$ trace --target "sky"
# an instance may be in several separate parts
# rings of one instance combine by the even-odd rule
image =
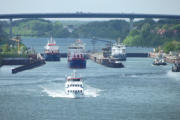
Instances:
[[[0,0],[0,14],[22,13],[73,13],[77,12],[94,13],[98,12],[99,13],[137,13],[158,14],[173,14],[180,15],[180,0]]]
[[[80,12],[78,11],[85,12],[97,12],[101,13],[105,12],[112,13],[143,13],[172,14],[180,14],[180,0],[0,0],[0,14],[17,13],[48,13],[75,12]]]

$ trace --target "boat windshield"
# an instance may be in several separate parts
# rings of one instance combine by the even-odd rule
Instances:
[[[74,81],[80,81],[82,79],[78,78],[71,78],[67,80]]]
[[[74,81],[80,81],[80,78],[73,78],[75,79],[71,79]]]

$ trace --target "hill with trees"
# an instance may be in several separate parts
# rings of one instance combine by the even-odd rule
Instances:
[[[118,40],[116,39],[121,38],[126,45],[131,46],[151,47],[166,46],[165,44],[170,44],[170,42],[174,41],[180,42],[180,20],[167,20],[165,19],[156,21],[151,19],[147,19],[134,22],[134,28],[129,33],[129,22],[122,20],[97,21],[87,21],[80,23],[82,22],[72,21],[53,21],[42,19],[23,19],[19,20],[13,21],[13,34],[16,35],[20,35],[38,37],[51,37],[49,36],[64,38],[69,38],[67,37],[76,38],[90,38],[95,37],[100,38],[113,39]],[[8,33],[9,29],[9,25],[7,21],[0,21],[0,24],[4,30]],[[1,35],[3,32],[0,33]]]
[[[62,21],[52,21],[41,19],[24,19],[20,20],[17,20],[13,22],[13,34],[16,35],[32,36],[39,37],[51,37],[49,36],[65,38],[70,37],[74,37],[79,38],[77,37],[92,38],[93,36],[98,37],[105,38],[116,39],[119,37],[124,38],[126,37],[129,31],[129,23],[123,20],[100,21],[98,23],[97,21],[93,22],[82,22],[82,24],[78,23],[80,22],[72,21],[66,21],[68,22]],[[6,22],[0,22],[0,24],[2,24],[5,30],[8,32],[9,28],[8,23]]]
[[[125,39],[124,42],[126,45],[133,46],[151,47],[155,47],[163,45],[168,42],[173,41],[180,41],[180,21],[176,20],[162,20],[156,21],[149,19],[145,19],[147,20],[144,20],[136,22],[134,28]]]

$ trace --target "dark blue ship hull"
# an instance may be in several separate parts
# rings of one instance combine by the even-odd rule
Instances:
[[[69,67],[72,68],[86,68],[86,60],[80,59],[74,59],[76,60],[71,60],[67,61],[69,62]]]
[[[60,61],[60,54],[58,53],[47,53],[49,54],[45,53],[44,55],[45,61]]]

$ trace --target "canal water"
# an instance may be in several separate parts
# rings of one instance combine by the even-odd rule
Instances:
[[[152,58],[128,58],[126,62],[123,62],[125,68],[118,69],[108,68],[88,60],[86,69],[80,69],[76,71],[81,74],[84,80],[85,90],[85,97],[77,99],[69,98],[64,94],[64,90],[65,76],[73,71],[73,70],[67,67],[67,59],[62,58],[60,62],[47,62],[47,64],[41,67],[11,75],[11,69],[17,66],[4,66],[0,68],[0,120],[180,120],[180,73],[172,73],[170,64],[166,66],[152,66]],[[23,41],[27,46],[35,48],[38,52],[43,52],[43,46],[46,44],[47,40],[36,38],[24,38]],[[61,51],[66,51],[69,44],[75,40],[71,39],[56,39],[58,45],[60,45]],[[141,48],[127,48],[130,50],[135,51],[148,51],[151,49]],[[90,49],[90,44],[87,38],[85,41]],[[101,44],[97,45],[101,47]]]

